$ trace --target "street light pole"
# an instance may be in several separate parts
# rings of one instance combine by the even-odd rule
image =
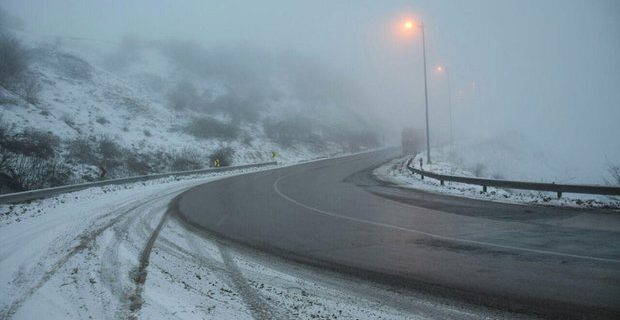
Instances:
[[[450,153],[452,157],[453,151],[453,146],[454,142],[453,137],[453,124],[452,105],[452,101],[451,80],[451,76],[450,72],[446,67],[446,72],[448,83],[448,93],[449,97],[448,101],[449,107],[449,126],[450,132],[449,130],[450,138]]]
[[[420,28],[422,32],[423,55],[424,71],[424,79],[425,101],[425,111],[426,133],[427,159],[427,162],[430,166],[431,160],[430,152],[431,154],[430,143],[429,123],[428,102],[427,76],[426,52],[425,45],[425,31],[424,24],[420,22]]]
[[[453,135],[453,126],[452,103],[451,76],[450,72],[447,67],[443,66],[439,66],[435,69],[440,73],[444,73],[447,79],[448,93],[449,118],[449,134],[450,152],[452,156],[453,150],[453,146],[454,142]]]

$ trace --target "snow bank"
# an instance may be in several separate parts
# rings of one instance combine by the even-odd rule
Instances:
[[[407,161],[413,157],[412,166],[419,168],[419,159],[426,161],[426,153],[422,153],[415,156],[406,156],[392,161],[374,170],[374,175],[384,181],[403,187],[478,199],[510,203],[591,208],[607,208],[620,209],[620,198],[612,196],[574,194],[564,193],[561,198],[557,199],[556,194],[552,192],[506,189],[488,187],[488,192],[482,192],[481,186],[446,181],[444,186],[440,186],[440,181],[427,177],[423,181],[419,175],[413,175],[406,167]],[[480,172],[476,172],[476,167],[471,171],[454,164],[448,147],[437,150],[433,150],[432,165],[424,164],[423,170],[444,174],[471,177],[480,176]],[[507,178],[500,175],[494,175],[490,178],[503,179]]]

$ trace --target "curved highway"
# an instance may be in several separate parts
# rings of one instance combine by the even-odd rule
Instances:
[[[394,151],[383,151],[325,160],[227,178],[196,187],[182,194],[175,202],[176,210],[180,217],[191,224],[235,241],[288,258],[352,274],[367,279],[405,288],[413,288],[450,300],[528,315],[549,318],[620,318],[620,214],[602,210],[597,211],[495,203],[398,188],[376,180],[371,173],[373,168],[396,156]]]

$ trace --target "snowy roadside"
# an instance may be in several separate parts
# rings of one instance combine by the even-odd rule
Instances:
[[[66,304],[71,301],[58,301],[62,295],[53,294],[54,289],[62,288],[74,282],[82,260],[109,260],[110,256],[98,249],[106,246],[112,238],[120,233],[126,235],[127,230],[119,231],[123,221],[135,219],[141,213],[147,212],[152,203],[159,203],[158,211],[164,213],[167,208],[167,204],[175,195],[192,186],[228,175],[239,174],[258,170],[254,168],[227,172],[206,174],[179,178],[173,177],[137,183],[96,187],[22,204],[0,206],[0,267],[3,271],[0,275],[0,283],[2,287],[0,291],[0,318],[20,315],[16,311],[25,312],[23,318],[35,318],[40,310],[46,311],[46,305],[57,306]],[[82,274],[92,285],[101,282],[102,270],[90,270],[88,274]],[[108,301],[117,289],[106,292],[100,290],[98,299]],[[34,307],[22,308],[23,303],[35,302]],[[45,293],[50,284],[54,287],[49,295]],[[84,318],[75,313],[74,318]],[[131,244],[140,248],[141,243]],[[123,279],[107,279],[114,282]],[[33,297],[42,294],[41,299]],[[63,317],[60,312],[56,317]],[[119,282],[118,286],[126,285]]]
[[[489,319],[488,310],[443,301],[424,293],[363,281],[357,278],[291,262],[222,239],[187,225],[167,213],[170,201],[188,188],[227,176],[269,169],[255,168],[222,173],[163,179],[131,184],[92,188],[26,204],[1,206],[0,241],[0,319],[289,319],[421,319],[428,318],[455,319]]]
[[[346,157],[365,153],[378,151],[383,148],[377,148],[356,152],[333,154],[325,156],[289,159],[286,161],[280,161],[275,165],[258,168],[252,167],[229,171],[178,176],[172,176],[145,181],[119,184],[115,184],[98,187],[93,187],[78,191],[64,193],[50,197],[16,204],[0,204],[0,230],[6,225],[27,220],[48,213],[52,209],[61,208],[65,206],[69,207],[81,204],[103,196],[115,196],[134,189],[138,190],[145,189],[145,190],[156,189],[160,187],[173,187],[180,183],[186,183],[184,182],[199,184],[216,178],[247,173],[259,170],[267,170],[275,167],[302,164],[332,158]]]
[[[551,192],[493,188],[489,187],[487,192],[482,192],[481,186],[446,181],[443,187],[438,180],[427,178],[422,180],[419,175],[413,175],[406,167],[407,161],[413,157],[411,155],[393,160],[374,170],[373,174],[380,180],[403,187],[470,198],[517,204],[575,207],[580,208],[597,208],[620,209],[620,197],[580,194],[565,194],[559,199]],[[477,176],[470,171],[462,169],[450,163],[447,152],[440,152],[445,150],[434,153],[434,161],[432,165],[424,165],[424,170],[442,174],[472,177]],[[415,156],[412,165],[419,169],[419,159],[425,159],[425,152]]]
[[[137,190],[169,186],[174,187],[177,183],[192,182],[200,183],[205,179],[209,180],[213,178],[256,171],[258,169],[251,167],[232,171],[224,172],[205,173],[182,176],[171,176],[158,179],[128,183],[108,185],[99,187],[92,187],[84,190],[69,192],[46,198],[15,204],[0,204],[0,227],[32,218],[50,212],[50,209],[54,209],[66,204],[67,206],[80,205],[85,202],[89,202],[104,195],[108,195],[113,197],[119,194],[133,189]],[[263,169],[272,168],[276,166],[263,167]]]

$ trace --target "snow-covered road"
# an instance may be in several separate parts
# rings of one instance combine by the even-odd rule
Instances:
[[[89,189],[23,205],[1,206],[0,239],[0,318],[6,319],[231,319],[313,318],[336,319],[420,318],[449,319],[486,318],[487,310],[473,311],[457,305],[449,305],[423,294],[363,281],[356,278],[290,262],[221,239],[187,225],[168,213],[168,205],[175,196],[193,186],[220,178],[222,173],[178,179],[164,179],[147,183]],[[249,170],[226,173],[239,174]]]

